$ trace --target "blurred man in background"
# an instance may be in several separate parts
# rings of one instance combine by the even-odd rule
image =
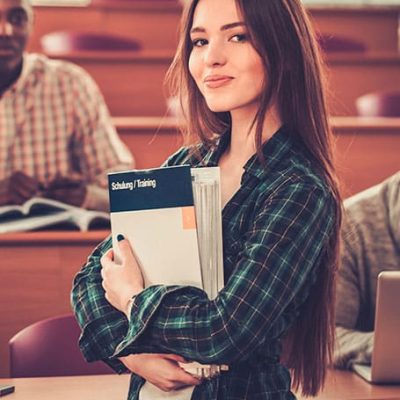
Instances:
[[[11,204],[20,204],[32,197],[39,195],[89,209],[108,210],[107,172],[131,168],[133,164],[132,156],[120,140],[111,122],[108,110],[99,89],[89,75],[78,66],[62,61],[50,60],[42,55],[24,53],[32,29],[33,21],[33,10],[29,0],[0,0],[0,205]]]
[[[400,270],[400,171],[383,182],[344,201],[346,210],[342,232],[342,253],[338,279],[336,309],[336,344],[334,360],[336,366],[340,368],[351,368],[352,363],[370,364],[373,344],[376,293],[377,287],[377,278],[380,272],[386,270]]]

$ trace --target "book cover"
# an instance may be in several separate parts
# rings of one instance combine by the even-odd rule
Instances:
[[[157,284],[173,285],[177,284],[188,285],[202,288],[202,281],[196,224],[196,220],[192,187],[190,166],[175,166],[145,170],[136,170],[109,174],[110,211],[115,257],[119,261],[118,245],[115,237],[121,233],[129,240],[142,270],[146,287]]]
[[[214,299],[223,285],[222,232],[220,182],[220,172],[218,167],[192,168],[188,166],[177,166],[146,170],[138,170],[109,174],[111,224],[115,257],[119,261],[118,247],[116,238],[119,233],[129,239],[142,270],[146,287],[155,284],[173,284],[191,285],[204,289],[210,299]],[[195,387],[190,387],[165,393],[149,382],[145,382],[140,392],[140,397],[144,400],[162,399],[167,398],[177,400],[190,399]],[[227,366],[211,365],[202,365],[194,362],[181,364],[182,368],[194,375],[205,377],[214,376]]]

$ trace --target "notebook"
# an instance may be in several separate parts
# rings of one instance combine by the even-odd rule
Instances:
[[[400,271],[384,271],[379,274],[376,299],[375,324],[374,333],[374,340],[371,365],[353,364],[353,370],[366,380],[372,383],[400,383]]]

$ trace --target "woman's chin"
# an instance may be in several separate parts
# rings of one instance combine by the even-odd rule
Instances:
[[[208,108],[213,112],[217,113],[224,112],[228,112],[230,111],[230,107],[225,104],[213,103],[207,103]]]

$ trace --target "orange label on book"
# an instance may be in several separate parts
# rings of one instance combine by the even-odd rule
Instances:
[[[195,209],[194,206],[189,206],[187,207],[183,207],[181,208],[182,212],[182,217],[183,229],[196,229]]]

